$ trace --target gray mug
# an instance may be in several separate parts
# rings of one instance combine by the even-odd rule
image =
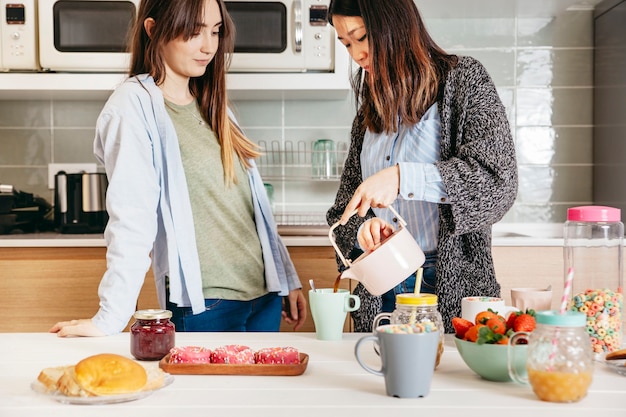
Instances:
[[[440,336],[439,332],[413,333],[393,333],[394,329],[399,326],[391,324],[377,327],[373,335],[365,336],[358,340],[355,346],[355,356],[359,365],[372,374],[384,377],[387,396],[403,398],[413,398],[424,397],[429,394],[434,370]],[[380,369],[375,369],[366,364],[360,357],[360,346],[366,341],[372,341],[377,345],[382,365]]]

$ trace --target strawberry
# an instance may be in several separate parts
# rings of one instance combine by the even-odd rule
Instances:
[[[506,321],[506,326],[507,332],[509,329],[513,329],[513,326],[515,321],[519,314],[522,314],[519,312],[515,312],[515,311],[510,313]]]
[[[504,334],[506,331],[506,324],[500,317],[496,317],[490,319],[486,321],[485,325],[491,329],[494,333],[499,334]]]
[[[472,327],[473,323],[467,320],[460,317],[456,317],[452,318],[452,324],[455,330],[456,337],[463,339],[464,336],[468,329]]]
[[[517,315],[513,325],[513,330],[516,332],[531,332],[535,329],[536,325],[535,317],[528,313],[524,313]]]
[[[475,323],[478,324],[486,324],[486,323],[489,319],[498,317],[498,314],[494,311],[492,309],[488,309],[488,310],[480,312],[476,315],[475,319]]]
[[[491,331],[485,325],[481,324],[476,324],[469,328],[465,334],[463,340],[469,341],[472,342],[477,342],[481,329],[484,328],[488,331]]]

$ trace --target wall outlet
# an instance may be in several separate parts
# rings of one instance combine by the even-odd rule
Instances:
[[[95,163],[66,163],[68,164],[56,163],[58,164],[53,163],[48,165],[48,185],[49,189],[55,189],[55,175],[60,171],[64,171],[69,174],[76,173],[84,172],[89,173],[93,173],[97,172],[97,167]]]

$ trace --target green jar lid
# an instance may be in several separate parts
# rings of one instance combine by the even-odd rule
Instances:
[[[562,314],[558,311],[554,310],[548,310],[544,311],[540,311],[536,313],[536,320],[537,324],[541,324],[564,327],[582,327],[586,325],[586,316],[584,313],[572,311],[567,311]]]
[[[147,309],[143,310],[139,310],[134,313],[134,319],[146,320],[163,319],[168,319],[172,317],[172,312],[168,310],[160,309]]]

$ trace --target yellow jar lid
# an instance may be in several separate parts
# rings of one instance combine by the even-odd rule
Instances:
[[[422,294],[405,293],[401,294],[396,294],[396,303],[404,305],[438,305],[438,300],[437,295],[431,294]]]

